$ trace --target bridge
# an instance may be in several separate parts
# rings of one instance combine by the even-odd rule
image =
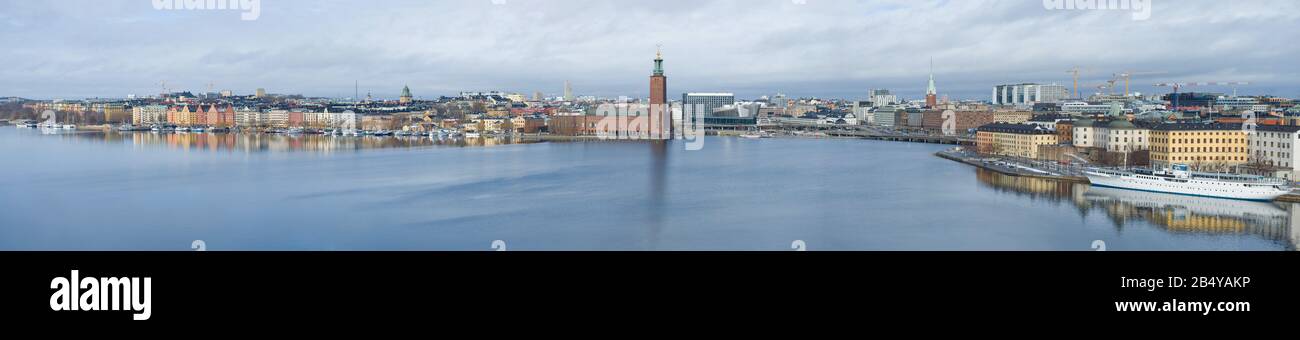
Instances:
[[[875,140],[957,145],[963,145],[974,146],[976,141],[972,137],[953,136],[900,132],[876,127],[836,125],[817,125],[780,122],[772,124],[758,126],[763,131],[792,133],[801,131],[806,132],[814,131],[824,133],[829,136],[838,137],[851,137]]]

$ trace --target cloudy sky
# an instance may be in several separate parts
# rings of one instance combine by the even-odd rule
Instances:
[[[417,97],[430,98],[466,90],[497,90],[558,95],[567,79],[579,95],[645,97],[656,44],[663,44],[671,98],[683,92],[726,91],[748,98],[779,92],[794,96],[860,98],[871,88],[887,88],[909,99],[922,97],[931,57],[941,93],[954,98],[985,99],[994,84],[1014,82],[1071,83],[1066,70],[1078,66],[1088,70],[1082,82],[1092,92],[1115,73],[1130,71],[1155,73],[1134,78],[1135,91],[1165,91],[1147,85],[1169,81],[1250,81],[1241,92],[1300,97],[1297,37],[1300,33],[1300,0],[1153,0],[1149,20],[1135,20],[1132,10],[1048,10],[1042,0],[860,0],[392,0],[261,0],[257,20],[245,21],[238,10],[156,10],[152,0],[0,0],[0,96],[43,98],[118,97],[159,93],[161,80],[172,88],[205,92],[209,85],[246,94],[261,86],[270,92],[351,98],[356,83],[379,98],[393,98],[408,83]],[[1230,88],[1204,88],[1229,93]]]

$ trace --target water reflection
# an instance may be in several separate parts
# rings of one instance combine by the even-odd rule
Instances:
[[[1086,217],[1090,211],[1103,211],[1117,230],[1122,230],[1131,225],[1149,224],[1172,234],[1248,235],[1284,244],[1290,250],[1295,250],[1300,240],[1295,212],[1297,207],[1294,203],[1258,202],[1153,193],[1129,190],[1095,187],[1086,184],[1072,183],[1035,178],[1008,176],[978,168],[977,178],[980,183],[998,191],[1037,200],[1072,203],[1078,210],[1080,215]]]
[[[480,147],[512,144],[533,143],[519,138],[503,137],[463,138],[416,136],[338,136],[314,134],[222,133],[166,133],[144,132],[119,132],[115,131],[95,132],[73,132],[53,133],[65,138],[108,143],[125,143],[140,147],[162,147],[177,149],[241,152],[322,152],[322,153],[368,149],[401,148],[443,146],[452,147]]]
[[[667,197],[666,190],[669,153],[671,148],[670,143],[665,141],[648,142],[651,154],[649,174],[649,199],[646,205],[649,225],[647,239],[651,248],[658,247],[659,239],[664,227],[664,215],[667,210]]]

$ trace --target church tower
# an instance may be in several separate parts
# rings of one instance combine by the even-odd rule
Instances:
[[[935,83],[933,72],[933,60],[931,60],[930,67],[930,72],[929,81],[926,93],[925,99],[927,108],[936,108],[938,103],[937,102],[937,89]]]
[[[411,103],[413,98],[409,88],[409,86],[404,86],[402,93],[398,101],[402,104],[409,104]]]

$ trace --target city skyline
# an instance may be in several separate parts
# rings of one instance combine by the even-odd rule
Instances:
[[[0,95],[39,99],[144,96],[160,93],[162,80],[176,90],[252,92],[259,87],[273,93],[340,98],[352,97],[357,88],[378,98],[397,98],[403,85],[409,85],[416,98],[430,99],[467,90],[498,90],[559,96],[568,81],[575,95],[649,98],[644,82],[646,59],[662,43],[665,58],[673,60],[673,93],[727,91],[746,99],[782,92],[792,97],[865,98],[869,88],[887,88],[904,99],[924,99],[931,57],[940,98],[984,100],[993,85],[1026,82],[1071,85],[1070,67],[1082,67],[1081,92],[1090,93],[1116,73],[1155,70],[1159,75],[1133,78],[1133,92],[1169,92],[1148,85],[1161,82],[1246,81],[1239,93],[1300,97],[1300,74],[1287,57],[1299,51],[1293,44],[1278,43],[1276,32],[1292,32],[1300,25],[1300,4],[1289,2],[1224,3],[1208,1],[1154,2],[1150,19],[1134,21],[1126,11],[1047,11],[1041,1],[805,1],[741,1],[617,3],[578,1],[466,1],[439,3],[392,1],[371,5],[336,2],[263,2],[257,20],[243,21],[232,11],[158,11],[147,1],[6,2],[0,5],[0,41],[9,49],[0,59],[8,67],[0,71],[7,82]],[[1192,91],[1231,92],[1229,87],[1188,89]],[[675,20],[716,14],[716,20]]]

